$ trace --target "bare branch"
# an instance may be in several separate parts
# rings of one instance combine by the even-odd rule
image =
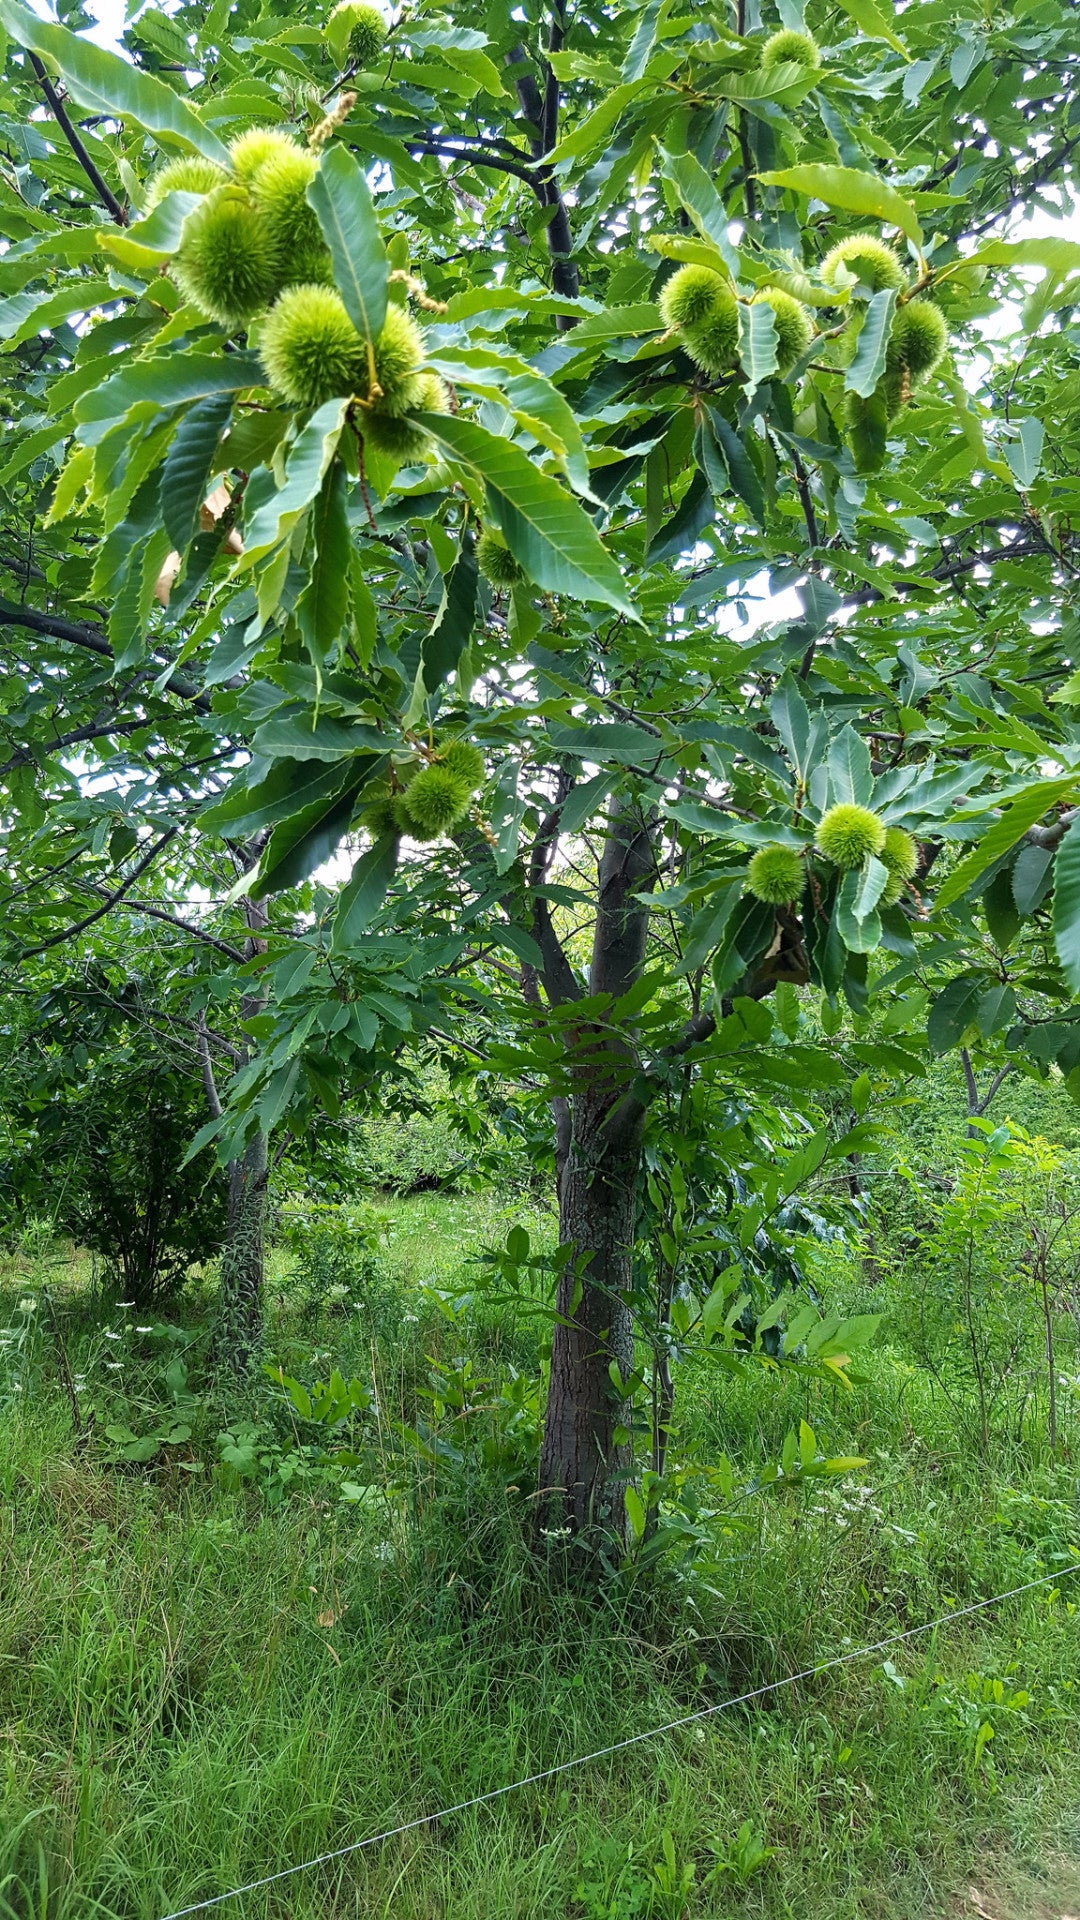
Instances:
[[[196,1034],[204,1086],[212,1118],[216,1120],[221,1119],[223,1108],[216,1084],[210,1052],[207,1026],[204,1011],[200,1009],[196,1022]]]
[[[0,599],[0,627],[6,624],[20,626],[30,631],[76,645],[107,660],[114,659],[113,651],[105,635],[95,628],[18,604]],[[173,673],[162,689],[192,703],[199,713],[209,714],[212,710],[210,701],[196,683],[183,674]]]
[[[978,1087],[971,1059],[970,1053],[967,1048],[960,1048],[960,1059],[964,1075],[968,1104],[969,1117],[979,1114],[979,1098]]]
[[[528,126],[529,145],[535,162],[541,162],[557,140],[559,100],[557,81],[550,67],[546,67],[543,93],[533,73],[527,49],[519,43],[506,54],[506,63],[514,72],[514,81],[521,109]],[[572,258],[573,240],[568,209],[550,166],[540,166],[531,180],[540,203],[554,210],[545,228],[554,290],[565,297],[576,298],[580,287],[578,269]],[[562,44],[565,22],[562,0],[556,2],[550,37],[550,51],[557,51]],[[573,315],[560,315],[557,321],[558,330],[567,331],[577,324]]]
[[[126,210],[110,189],[85,147],[49,77],[43,63],[32,50],[27,56],[41,87],[43,93],[76,158],[86,174],[104,208],[119,225],[126,226],[128,222]]]
[[[21,950],[16,957],[21,963],[76,937],[103,917],[130,889],[168,843],[174,839],[180,831],[178,826],[169,829],[153,843],[119,887],[105,897],[103,903],[75,924],[56,933],[34,947]]]
[[[61,751],[69,746],[101,738],[130,734],[146,724],[144,719],[140,718],[126,722],[92,723],[60,736],[51,742],[29,743],[19,748],[4,762],[0,763],[0,779],[21,765],[35,762],[39,757]]]
[[[224,957],[240,965],[245,964],[247,956],[244,951],[195,924],[188,921],[149,902],[129,899],[126,903],[130,910],[155,918],[178,929],[193,939],[207,945],[218,952]],[[93,891],[104,895],[104,890],[96,886]]]
[[[487,148],[463,141],[457,142],[450,139],[410,139],[404,142],[410,152],[461,159],[476,167],[504,172],[521,179],[540,195],[536,175],[532,168],[526,164],[520,164],[493,148]]]

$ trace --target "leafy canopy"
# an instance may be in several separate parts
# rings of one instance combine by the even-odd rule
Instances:
[[[664,1050],[684,1024],[757,1074],[763,1037],[730,996],[808,981],[860,1011],[873,984],[931,986],[931,1044],[998,1032],[1037,1062],[1080,1066],[1080,851],[1073,519],[1077,469],[1076,242],[1016,236],[1008,217],[1066,201],[1077,110],[1075,24],[1059,0],[985,13],[957,5],[744,8],[486,7],[466,26],[432,3],[359,43],[259,1],[138,12],[116,54],[89,41],[77,10],[58,23],[1,0],[7,138],[0,327],[5,349],[3,819],[11,862],[3,934],[11,963],[76,934],[118,900],[169,889],[167,849],[244,845],[247,889],[270,902],[257,1052],[234,1089],[241,1131],[330,1100],[340,1070],[370,1071],[459,1003],[478,951],[537,969],[553,1023],[584,982],[556,923],[584,900],[553,848],[628,808],[654,836],[657,962],[617,1020],[654,1006],[629,1070],[662,1082]],[[483,749],[488,781],[471,815],[420,846],[398,799],[455,738]],[[865,809],[919,842],[919,870],[896,886],[874,834],[853,860],[830,858],[822,818],[837,806]],[[302,339],[307,385],[290,387],[265,344],[297,279],[319,289],[320,337]],[[799,856],[803,878],[789,901],[761,900],[747,882],[752,855],[777,846]],[[236,143],[262,127],[295,142],[284,172],[248,170]],[[673,274],[702,269],[719,303],[674,326]],[[788,1079],[829,1070],[826,1051],[789,1059]],[[342,848],[355,863],[344,887],[325,880]]]

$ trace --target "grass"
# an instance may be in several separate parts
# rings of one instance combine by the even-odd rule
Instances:
[[[81,1405],[99,1416],[90,1437],[76,1437],[47,1320],[0,1362],[0,1648],[0,1920],[148,1920],[589,1751],[1060,1568],[1080,1553],[1074,1471],[1049,1459],[1036,1434],[975,1462],[952,1429],[949,1407],[899,1351],[881,1347],[856,1392],[696,1369],[683,1390],[683,1443],[750,1476],[805,1416],[827,1450],[868,1456],[860,1473],[748,1497],[707,1525],[708,1552],[661,1585],[612,1584],[598,1604],[536,1566],[523,1543],[520,1499],[473,1454],[458,1463],[405,1462],[387,1446],[383,1496],[350,1504],[317,1475],[274,1505],[257,1481],[235,1483],[182,1447],[147,1466],[118,1463],[100,1436],[118,1406],[145,1407],[162,1368],[160,1345],[91,1297],[84,1262],[49,1272]],[[243,1920],[518,1920],[698,1919],[903,1920],[956,1913],[973,1882],[1035,1914],[1054,1859],[1080,1853],[1076,1724],[1080,1682],[1080,1581],[1062,1581],[778,1693],[243,1897],[220,1911]],[[287,1259],[275,1259],[273,1337],[283,1357],[310,1381],[329,1355],[382,1385],[383,1412],[417,1416],[431,1353],[449,1364],[464,1343],[490,1372],[535,1356],[535,1327],[477,1305],[455,1322],[415,1289],[469,1281],[471,1256],[523,1213],[484,1196],[382,1203],[378,1285],[361,1312],[346,1293],[332,1316],[299,1308]],[[32,1264],[0,1271],[0,1326],[33,1323],[17,1306],[43,1272]],[[232,1410],[205,1404],[206,1436]],[[182,1318],[193,1331],[203,1307],[197,1293]],[[750,1871],[754,1840],[772,1854]]]

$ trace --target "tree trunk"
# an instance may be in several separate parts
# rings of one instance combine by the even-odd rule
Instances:
[[[268,1142],[260,1130],[237,1159],[230,1162],[226,1233],[219,1269],[219,1312],[213,1339],[214,1357],[218,1366],[236,1374],[251,1370],[261,1350],[264,1321],[263,1295],[266,1209],[269,1173]],[[205,1015],[198,1015],[197,1036],[207,1099],[213,1117],[220,1118],[223,1110],[214,1075]],[[250,960],[266,948],[260,935],[268,923],[264,904],[244,898],[243,909],[249,931],[244,956]],[[263,1009],[262,992],[242,995],[240,1020],[249,1020]],[[241,871],[257,862],[264,837],[251,841],[245,851]],[[235,1065],[243,1065],[247,1055],[243,1047],[234,1054]]]
[[[628,1297],[631,1285],[641,1133],[613,1148],[604,1141],[605,1104],[582,1092],[572,1102],[570,1146],[560,1181],[560,1244],[573,1246],[580,1258],[560,1277],[540,1469],[543,1521],[548,1527],[567,1528],[580,1543],[612,1531],[622,1542],[625,1532],[624,1488],[633,1462],[630,1443],[616,1440],[616,1429],[627,1422],[627,1409],[610,1376],[613,1361],[624,1381],[634,1369],[634,1335]],[[580,1273],[581,1255],[589,1260]]]
[[[1008,1063],[995,1073],[985,1094],[980,1093],[969,1051],[965,1048],[960,1048],[960,1059],[964,1075],[966,1096],[967,1139],[978,1139],[982,1137],[980,1129],[974,1124],[975,1120],[984,1117],[1001,1085],[1012,1070],[1012,1062]]]
[[[626,1540],[625,1485],[632,1466],[632,1445],[615,1437],[617,1428],[630,1425],[629,1410],[612,1377],[626,1380],[634,1372],[634,1333],[630,1302],[645,1107],[629,1091],[639,1063],[630,1024],[616,1016],[594,1016],[566,1029],[567,1063],[573,1090],[568,1102],[555,1103],[560,1242],[574,1248],[574,1262],[560,1277],[540,1466],[540,1522],[547,1529],[568,1530],[577,1547],[591,1547],[604,1536]],[[615,1004],[639,980],[645,960],[648,913],[641,896],[655,881],[655,820],[624,804],[610,814],[599,869],[589,995],[611,995]],[[552,999],[568,1000],[564,960],[544,969]],[[547,940],[546,923],[536,929]]]
[[[226,1240],[222,1251],[219,1281],[219,1315],[214,1342],[219,1362],[235,1372],[248,1371],[256,1361],[261,1347],[264,1321],[263,1290],[265,1221],[268,1183],[268,1153],[266,1136],[259,1132],[248,1145],[243,1155],[230,1165]]]

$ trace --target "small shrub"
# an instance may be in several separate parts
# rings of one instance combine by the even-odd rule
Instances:
[[[187,1167],[183,1162],[191,1139],[206,1118],[202,1088],[160,1054],[138,1055],[117,1049],[68,1073],[65,1062],[22,1091],[26,1122],[3,1170],[13,1217],[21,1212],[25,1224],[45,1218],[55,1231],[100,1256],[106,1277],[124,1298],[143,1310],[176,1292],[191,1267],[214,1257],[225,1235],[226,1193],[225,1177],[202,1158]]]
[[[322,1315],[340,1317],[359,1312],[372,1336],[392,1332],[400,1301],[400,1289],[385,1270],[384,1258],[386,1227],[371,1207],[322,1203],[308,1204],[293,1196],[279,1210],[278,1234],[289,1255],[289,1298],[304,1319],[311,1321]]]

